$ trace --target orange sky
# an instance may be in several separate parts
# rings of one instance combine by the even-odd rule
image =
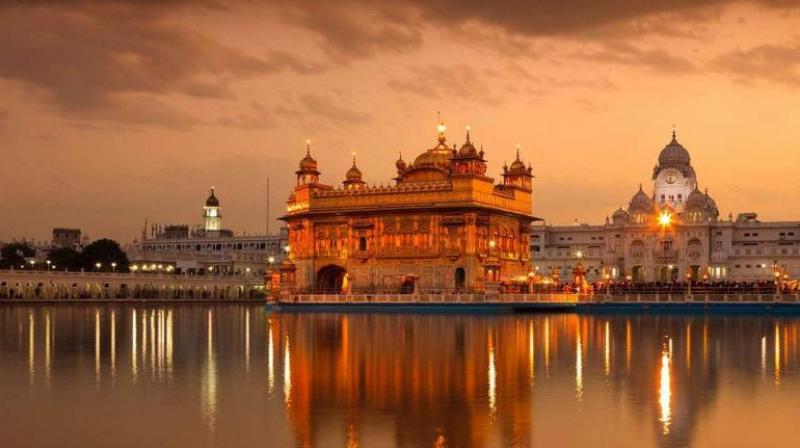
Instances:
[[[216,186],[227,228],[256,234],[265,230],[265,178],[272,178],[272,217],[280,215],[308,137],[326,183],[340,183],[355,151],[367,181],[389,182],[399,150],[408,161],[435,142],[436,113],[441,110],[450,142],[463,143],[463,127],[470,124],[474,142],[483,145],[493,175],[521,143],[523,159],[534,163],[534,213],[553,223],[600,222],[618,206],[625,206],[640,182],[647,184],[658,154],[676,124],[680,142],[690,151],[700,184],[716,199],[722,216],[750,210],[769,220],[799,219],[800,130],[793,111],[800,110],[800,16],[791,1],[714,2],[597,0],[589,10],[582,1],[500,3],[400,0],[389,3],[347,0],[330,4],[308,0],[260,2],[181,1],[153,2],[76,0],[12,2],[0,6],[0,40],[12,45],[0,45],[0,150],[4,164],[0,184],[0,241],[23,237],[45,239],[53,226],[79,226],[93,238],[108,236],[126,242],[138,236],[146,218],[162,223],[198,223],[209,185]]]

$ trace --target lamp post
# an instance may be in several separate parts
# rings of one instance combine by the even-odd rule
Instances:
[[[51,260],[46,260],[47,270],[49,271],[51,267],[51,262],[52,264]]]
[[[98,262],[96,262],[95,265],[96,270],[99,271],[100,271],[102,267],[102,263]]]
[[[35,266],[36,262],[35,260],[29,260],[29,265],[30,263],[31,270],[35,270]]]
[[[112,269],[112,273],[115,272],[115,271],[117,264],[116,262],[112,262],[111,265]]]

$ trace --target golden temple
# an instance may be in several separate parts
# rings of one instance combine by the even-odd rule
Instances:
[[[390,186],[370,186],[365,183],[355,158],[342,183],[336,186],[321,183],[318,164],[311,154],[310,143],[296,173],[297,182],[287,202],[287,214],[283,217],[288,229],[288,258],[282,267],[281,281],[283,289],[295,292],[376,293],[459,291],[472,292],[496,291],[508,287],[515,281],[525,282],[530,269],[530,226],[534,218],[532,214],[532,167],[521,160],[518,146],[515,162],[503,166],[502,181],[498,183],[486,175],[487,167],[483,149],[478,149],[471,141],[469,127],[464,144],[448,146],[444,124],[437,127],[437,143],[408,163],[400,157],[396,162],[397,175]]]

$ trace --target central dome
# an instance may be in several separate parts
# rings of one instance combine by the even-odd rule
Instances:
[[[438,144],[416,157],[413,164],[414,167],[438,167],[449,171],[450,161],[454,151],[446,145],[446,138],[444,134],[444,126],[440,125],[438,129],[439,133],[438,138]]]
[[[677,141],[675,132],[673,131],[672,139],[661,151],[658,158],[659,165],[663,167],[666,166],[686,166],[690,165],[690,153]]]

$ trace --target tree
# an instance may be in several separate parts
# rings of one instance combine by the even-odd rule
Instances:
[[[55,266],[57,270],[63,270],[76,271],[81,269],[82,265],[82,257],[81,253],[71,248],[55,248],[49,252],[48,256],[53,266]]]
[[[84,248],[81,257],[81,264],[84,269],[88,271],[96,269],[96,264],[101,262],[102,270],[111,270],[111,264],[116,262],[116,272],[128,272],[129,262],[127,256],[116,241],[108,239],[101,239],[93,242]]]
[[[19,269],[21,265],[25,265],[25,258],[35,256],[35,249],[24,243],[12,243],[3,245],[0,249],[0,267],[5,269],[12,268]]]

